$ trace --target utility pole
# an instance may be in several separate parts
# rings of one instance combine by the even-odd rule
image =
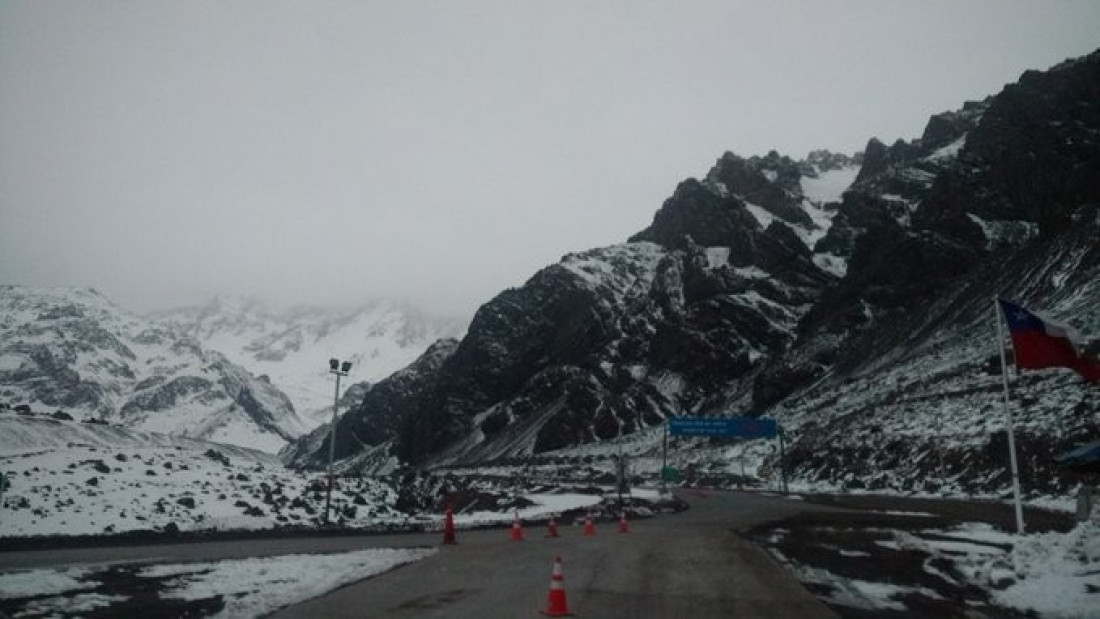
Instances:
[[[331,373],[336,375],[336,382],[333,411],[330,433],[328,469],[328,485],[327,489],[324,522],[327,526],[330,522],[330,515],[331,499],[334,482],[334,476],[333,472],[335,449],[335,438],[337,422],[337,415],[340,390],[340,378],[347,375],[351,368],[351,362],[345,361],[341,364],[338,359],[332,358],[329,362]]]

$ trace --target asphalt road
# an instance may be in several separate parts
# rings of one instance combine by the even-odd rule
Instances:
[[[546,608],[554,556],[562,556],[569,611],[580,617],[618,618],[711,617],[835,617],[764,552],[733,533],[737,529],[811,509],[825,509],[786,499],[747,493],[684,490],[677,493],[692,506],[687,512],[632,522],[630,534],[620,534],[616,523],[599,523],[595,537],[583,537],[581,527],[560,523],[561,538],[548,539],[543,528],[526,527],[524,542],[511,542],[508,530],[458,531],[458,545],[442,547],[434,556],[285,609],[272,616],[277,618],[406,617],[486,618],[536,616]],[[363,537],[276,539],[174,545],[68,549],[26,552],[0,552],[0,570],[110,562],[182,562],[310,552],[333,552],[375,547],[439,546],[440,533]]]
[[[616,523],[600,523],[595,537],[584,537],[580,526],[560,527],[561,538],[547,539],[544,530],[527,528],[524,542],[510,542],[508,530],[459,533],[457,546],[446,546],[434,557],[346,587],[274,614],[272,618],[413,617],[467,618],[536,617],[546,608],[554,556],[561,556],[569,610],[580,617],[627,618],[836,617],[761,549],[740,539],[732,530],[788,515],[801,510],[819,508],[784,499],[744,493],[683,491],[678,494],[692,506],[686,513],[634,522],[629,534],[619,534]]]

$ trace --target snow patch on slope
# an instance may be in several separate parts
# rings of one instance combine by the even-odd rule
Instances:
[[[800,180],[803,195],[805,199],[815,206],[819,207],[827,203],[839,202],[842,198],[843,194],[855,180],[859,171],[859,166],[852,166],[819,172],[817,178],[810,177],[803,175]]]
[[[348,309],[313,307],[273,308],[258,300],[221,295],[205,306],[160,312],[154,315],[155,319],[178,327],[210,349],[219,351],[231,360],[258,375],[264,375],[290,398],[301,415],[307,431],[326,422],[331,415],[333,379],[327,364],[327,359],[336,358],[352,362],[352,369],[346,385],[364,381],[377,382],[413,362],[435,341],[449,337],[461,337],[468,319],[432,316],[407,304],[390,301],[376,301]]]
[[[986,249],[993,249],[999,246],[1008,245],[1019,245],[1038,237],[1039,228],[1037,223],[1025,221],[1004,221],[986,220],[972,213],[967,213],[967,217],[974,223],[980,227],[986,239]]]
[[[563,258],[560,265],[585,283],[589,288],[610,292],[614,303],[620,304],[628,297],[648,291],[655,277],[658,263],[667,255],[665,250],[657,244],[648,242],[637,242],[610,246],[581,253],[569,254]]]

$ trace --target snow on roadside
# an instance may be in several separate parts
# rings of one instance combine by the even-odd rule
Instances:
[[[1079,525],[1067,533],[1049,533],[1028,535],[1014,545],[1010,561],[991,561],[980,565],[982,572],[992,574],[1014,568],[1019,578],[1005,590],[992,592],[998,603],[1017,608],[1034,610],[1041,615],[1074,616],[1080,617],[1095,616],[1100,612],[1100,525],[1093,522]]]
[[[873,610],[883,610],[906,611],[906,606],[895,598],[908,593],[909,588],[892,584],[847,578],[836,575],[824,569],[795,564],[794,569],[801,581],[826,586],[831,590],[830,602],[846,607]]]
[[[96,588],[94,584],[81,581],[90,573],[89,567],[74,567],[72,568],[51,570],[47,569],[38,569],[4,574],[0,574],[0,595],[2,599],[6,599],[36,595],[57,595],[62,593]]]
[[[866,564],[876,567],[904,556],[920,561],[918,569],[932,579],[919,585],[900,582],[897,574],[879,573],[873,567],[858,575],[851,572],[855,564],[840,562],[845,568],[836,570],[805,563],[798,556],[789,556],[781,549],[789,531],[775,528],[766,539],[772,553],[791,568],[801,581],[812,586],[827,602],[847,607],[878,611],[912,611],[915,607],[907,605],[915,596],[933,600],[944,600],[944,591],[981,590],[981,597],[995,604],[992,608],[1007,608],[1054,617],[1096,617],[1100,604],[1100,522],[1081,524],[1066,533],[1054,532],[1019,536],[999,530],[985,522],[969,522],[945,529],[926,529],[917,531],[880,527],[863,531],[877,538],[830,536],[818,550],[844,557],[877,557]],[[857,544],[859,548],[847,547],[843,540]],[[967,603],[981,601],[966,594]],[[932,589],[922,585],[938,582]],[[811,553],[819,562],[823,555]]]
[[[576,493],[549,494],[545,493],[522,494],[522,497],[535,504],[517,510],[520,520],[534,520],[556,516],[570,511],[594,508],[604,502],[604,495]],[[517,514],[513,511],[478,511],[466,513],[458,513],[454,515],[455,524],[460,527],[474,525],[511,522]],[[634,488],[628,495],[632,500],[644,502],[654,502],[661,500],[661,493],[657,490]]]
[[[225,605],[215,617],[235,618],[263,616],[280,608],[316,597],[336,588],[433,555],[437,549],[414,548],[410,549],[375,549],[333,554],[305,554],[199,563],[150,565],[136,572],[137,578],[152,582],[169,577],[160,584],[159,596],[161,600],[201,600],[220,597]],[[35,596],[15,616],[54,616],[60,613],[86,612],[95,608],[110,608],[114,603],[128,600],[127,591],[113,596],[93,595],[78,592],[98,587],[96,568],[34,570],[0,575],[0,599],[15,600]]]

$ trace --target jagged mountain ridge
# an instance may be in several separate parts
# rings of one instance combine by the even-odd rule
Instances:
[[[150,317],[176,328],[256,374],[265,376],[289,397],[309,429],[329,421],[333,402],[332,380],[328,370],[328,359],[335,357],[353,363],[349,381],[356,384],[349,391],[357,405],[369,383],[377,382],[415,360],[431,343],[442,338],[461,336],[466,325],[463,319],[432,315],[405,303],[379,300],[345,308],[308,306],[278,308],[255,298],[221,295],[204,305],[156,312]]]
[[[574,254],[536,274],[521,288],[506,291],[477,311],[466,336],[433,372],[418,372],[399,398],[375,399],[372,392],[389,390],[386,380],[373,387],[357,411],[340,418],[336,450],[339,458],[352,456],[368,445],[391,444],[394,457],[411,462],[445,451],[453,457],[492,458],[605,439],[663,422],[667,410],[699,410],[714,406],[728,375],[746,372],[760,359],[788,345],[802,312],[835,276],[815,266],[811,244],[829,222],[827,191],[839,183],[819,183],[829,175],[856,176],[850,160],[818,153],[831,164],[822,168],[776,156],[745,161],[727,153],[710,174],[717,179],[727,165],[750,166],[763,182],[781,165],[819,184],[804,194],[800,185],[786,200],[817,212],[797,219],[798,232],[776,220],[790,216],[765,199],[763,206],[750,204],[713,183],[684,182],[658,215],[656,224],[626,244]],[[696,243],[707,231],[728,231],[727,246]],[[328,458],[320,442],[312,450],[295,450],[291,460]],[[365,428],[387,428],[382,436],[365,432]],[[710,213],[717,221],[702,221],[696,213]],[[692,229],[676,229],[677,222],[690,224]],[[676,221],[663,225],[663,212]],[[734,216],[740,225],[723,220]],[[678,217],[683,209],[694,215]]]
[[[193,340],[169,328],[123,311],[93,289],[42,289],[0,285],[0,397],[10,406],[25,404],[42,414],[60,409],[65,414],[118,423],[134,429],[227,443],[275,452],[306,430],[289,400],[278,389]]]
[[[387,404],[369,400],[340,420],[337,433],[338,455],[347,458],[363,448],[342,437],[345,425],[379,423],[400,429],[387,439],[394,455],[411,463],[466,461],[544,451],[567,445],[602,440],[655,425],[674,414],[767,413],[782,418],[795,430],[841,409],[829,392],[845,392],[855,406],[885,400],[894,389],[879,380],[943,355],[935,376],[965,372],[988,361],[970,334],[993,294],[1006,294],[1068,319],[1086,313],[1081,329],[1096,328],[1096,257],[1091,210],[1096,201],[1100,120],[1097,116],[1100,52],[1043,72],[1030,72],[996,96],[932,118],[921,138],[887,147],[872,139],[843,199],[816,212],[796,188],[808,183],[797,162],[776,155],[746,160],[727,153],[703,181],[685,180],[655,216],[654,224],[624,245],[571,255],[480,308],[465,338],[434,372],[424,373],[400,402]],[[837,454],[832,466],[821,464],[833,454],[827,434],[795,434],[803,469],[843,471],[852,454]],[[1056,273],[1061,285],[1076,284],[1074,301],[1004,269],[1024,256]],[[961,290],[982,289],[977,306],[961,302]],[[297,453],[297,465],[317,463],[317,454]],[[1059,266],[1056,256],[1074,256],[1071,264]],[[923,386],[933,398],[937,380]]]

